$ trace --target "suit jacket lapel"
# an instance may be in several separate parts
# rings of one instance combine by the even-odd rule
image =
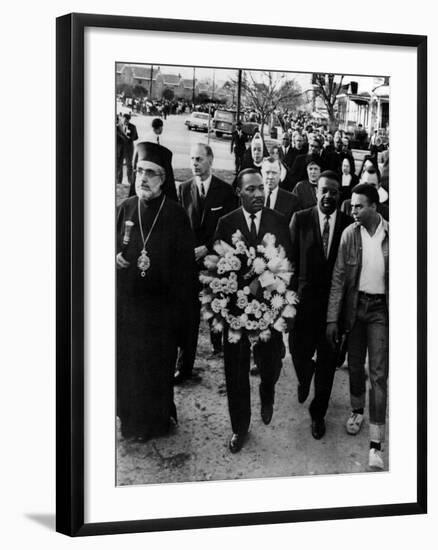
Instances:
[[[319,207],[315,206],[312,211],[313,222],[313,226],[315,238],[315,240],[318,244],[318,248],[325,261],[326,259],[323,247],[321,232],[319,219],[318,208]]]
[[[334,231],[329,253],[329,260],[335,259],[337,258],[332,258],[333,255],[337,255],[338,246],[343,229],[342,228],[341,212],[337,209]]]
[[[191,199],[190,202],[192,206],[193,214],[193,220],[197,223],[193,225],[200,226],[200,209],[198,192],[196,184],[194,179],[192,179],[189,190]]]
[[[214,200],[218,191],[218,186],[214,176],[213,176],[211,180],[209,188],[207,194],[205,198],[203,210],[202,209],[201,226],[204,222],[206,212],[210,209],[212,204],[214,204]]]
[[[243,212],[243,208],[241,207],[237,213],[239,217],[238,220],[238,227],[244,236],[248,245],[251,241],[251,239],[249,230],[244,213]]]

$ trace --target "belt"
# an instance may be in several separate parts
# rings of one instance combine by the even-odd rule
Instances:
[[[359,297],[364,298],[370,300],[381,300],[386,299],[386,295],[384,294],[372,294],[361,291],[359,291]]]

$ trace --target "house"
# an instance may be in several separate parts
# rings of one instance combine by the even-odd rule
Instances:
[[[383,82],[374,87],[370,92],[366,91],[358,92],[358,88],[357,83],[351,82],[342,88],[341,92],[337,97],[337,103],[339,127],[348,132],[354,132],[358,124],[362,124],[370,136],[376,129],[381,134],[386,134],[389,126],[389,80],[385,79]]]
[[[179,74],[161,73],[157,80],[157,98],[160,99],[168,95],[167,99],[172,99],[171,95],[173,94],[173,97],[179,97],[178,94],[181,79],[181,75]],[[168,91],[166,95],[166,90]]]
[[[116,84],[127,84],[133,87],[139,86],[145,90],[147,96],[155,100],[157,96],[157,80],[160,73],[160,67],[156,67],[148,65],[126,64],[120,64],[118,63],[116,67]]]

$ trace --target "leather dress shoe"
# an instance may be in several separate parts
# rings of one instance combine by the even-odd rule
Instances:
[[[245,435],[244,435],[233,433],[233,434],[229,442],[229,448],[230,452],[234,454],[238,452],[242,449],[244,443],[245,437]]]
[[[326,427],[324,419],[312,419],[311,432],[313,437],[318,440],[322,438],[324,436],[326,429]]]
[[[273,406],[272,404],[262,403],[261,406],[261,417],[264,424],[267,425],[270,423],[273,415]]]

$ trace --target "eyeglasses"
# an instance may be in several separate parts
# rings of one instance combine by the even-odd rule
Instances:
[[[137,168],[135,171],[138,176],[142,177],[146,176],[149,179],[160,177],[163,175],[161,172],[158,173],[153,170],[140,168]]]

